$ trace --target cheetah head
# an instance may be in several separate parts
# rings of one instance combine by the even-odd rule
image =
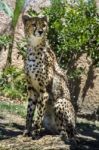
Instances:
[[[44,42],[45,38],[46,40],[48,26],[47,22],[47,18],[45,16],[41,17],[35,17],[23,16],[24,29],[26,38],[27,38],[29,44],[35,47],[36,46]]]

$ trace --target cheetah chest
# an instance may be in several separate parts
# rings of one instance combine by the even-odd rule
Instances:
[[[39,52],[40,57],[39,55],[37,58],[37,55],[34,55],[30,53],[28,57],[27,58],[26,62],[25,63],[25,73],[26,73],[28,78],[32,84],[35,89],[38,90],[40,89],[40,85],[45,83],[46,77],[45,79],[46,74],[45,65],[43,61],[43,56],[42,54],[41,56]]]

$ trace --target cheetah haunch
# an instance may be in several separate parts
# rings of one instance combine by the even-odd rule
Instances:
[[[26,135],[28,135],[32,133],[32,125],[33,123],[33,129],[34,127],[33,134],[39,134],[42,128],[47,128],[46,129],[56,133],[60,134],[64,140],[67,138],[73,138],[75,134],[74,132],[75,130],[75,113],[74,109],[70,100],[70,95],[67,86],[64,72],[62,70],[59,66],[56,59],[54,52],[51,49],[47,39],[47,34],[48,26],[46,17],[35,17],[31,18],[28,16],[26,16],[24,14],[23,18],[25,34],[27,41],[28,45],[27,52],[27,57],[25,61],[25,70],[28,86],[28,103],[27,112],[26,125],[26,129],[24,133]],[[36,109],[37,111],[36,119],[35,120],[33,116],[35,112]]]

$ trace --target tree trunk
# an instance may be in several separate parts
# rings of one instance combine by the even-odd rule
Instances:
[[[9,43],[8,53],[5,67],[6,68],[10,67],[12,62],[12,51],[14,42],[14,38],[15,30],[13,26],[11,24],[10,31],[10,35],[9,35],[11,39],[11,43]]]

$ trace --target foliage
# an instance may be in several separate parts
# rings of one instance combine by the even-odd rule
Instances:
[[[3,46],[5,49],[7,45],[8,46],[11,41],[9,36],[5,35],[1,35],[3,36],[0,36],[0,46],[1,50]]]
[[[9,67],[11,65],[12,59],[12,53],[14,41],[15,30],[16,24],[17,26],[18,19],[22,10],[22,9],[24,5],[24,1],[26,0],[16,0],[16,3],[14,12],[12,18],[11,26],[11,30],[10,34],[11,42],[9,45],[9,47],[7,59],[6,67]]]
[[[0,91],[1,91],[0,93],[2,93],[2,95],[9,97],[13,99],[13,98],[16,99],[25,100],[27,95],[26,90],[26,83],[25,76],[22,70],[14,67],[15,66],[12,66],[10,67],[6,69],[5,69],[3,73],[1,73],[0,78]]]
[[[18,19],[22,11],[24,4],[25,0],[16,0],[15,10],[14,11],[12,19],[12,24],[14,28],[15,28],[18,21]]]
[[[19,16],[22,10],[25,0],[16,0],[16,3],[14,13],[11,9],[6,3],[7,2],[0,1],[0,10],[4,11],[4,12],[12,18],[11,24],[10,33],[9,35],[4,35],[0,36],[0,48],[1,50],[3,46],[5,48],[7,46],[9,47],[8,52],[7,61],[6,65],[7,64],[3,73],[0,74],[0,90],[2,94],[11,98],[18,99],[16,98],[21,99],[26,99],[26,84],[25,77],[23,71],[16,68],[12,66],[10,66],[11,64],[12,57],[11,59],[12,51],[13,47],[14,39],[15,28],[18,21]]]
[[[75,80],[80,77],[81,77],[82,73],[84,74],[85,73],[83,68],[81,67],[77,68],[74,68],[71,72],[70,70],[68,78],[71,79]]]
[[[24,117],[26,116],[26,110],[24,105],[23,104],[19,104],[9,103],[2,101],[4,102],[0,102],[0,108],[1,112],[4,111],[2,112],[6,111],[10,113],[16,114],[21,116]]]
[[[15,7],[14,12],[12,11],[10,7],[6,4],[6,2],[1,1],[0,4],[0,10],[4,11],[7,15],[9,15],[12,19],[10,27],[10,34],[9,32],[10,41],[9,46],[7,59],[6,66],[4,67],[9,67],[11,65],[12,59],[12,52],[14,41],[15,28],[17,24],[19,16],[20,16],[22,9],[24,5],[25,0],[16,0],[16,4]]]
[[[22,59],[25,60],[26,59],[27,51],[27,44],[26,39],[22,39],[21,41],[17,43],[17,47],[19,51],[18,53],[20,57],[21,55],[22,57]]]
[[[68,68],[68,65],[75,59],[83,53],[87,53],[87,55],[91,57],[93,61],[93,64],[98,65],[99,63],[99,29],[98,31],[99,24],[99,20],[96,11],[95,3],[94,0],[86,1],[81,1],[83,0],[77,1],[76,0],[76,4],[70,5],[72,4],[68,4],[65,0],[52,0],[52,7],[43,11],[48,15],[49,19],[49,32],[48,37],[53,49],[56,53],[60,64],[63,68]]]
[[[37,11],[32,10],[32,8],[30,8],[27,12],[29,16],[34,17],[36,17],[40,14],[36,12]]]
[[[11,40],[9,36],[4,34],[2,35],[0,35],[0,49],[1,51],[3,47],[4,48],[6,49],[6,48],[11,42]],[[0,2],[0,11],[2,11],[8,15],[10,17],[12,17],[13,13],[12,9],[7,5],[7,3],[2,0]]]
[[[0,2],[0,11],[4,11],[8,16],[12,17],[13,13],[12,9],[6,4],[7,3],[2,0]]]
[[[91,57],[93,61],[93,64],[97,66],[99,65],[99,29],[98,31],[99,24],[99,20],[96,11],[94,0],[83,1],[83,0],[76,1],[76,3],[71,5],[72,4],[67,3],[66,0],[51,0],[52,4],[52,6],[51,7],[44,10],[44,14],[48,15],[49,21],[49,31],[48,35],[49,41],[53,49],[56,53],[58,60],[58,61],[62,67],[68,70],[69,69],[71,70],[69,76],[70,79],[76,78],[76,77],[80,76],[83,71],[84,73],[84,71],[81,67],[79,68],[73,67],[75,68],[70,68],[68,67],[74,65],[74,63],[83,53],[87,53],[87,55]],[[11,67],[5,69],[3,73],[0,76],[0,90],[3,95],[13,98],[25,99],[26,97],[26,83],[24,75],[22,70],[16,68],[11,66]],[[8,8],[7,11],[5,6],[5,5],[0,6],[0,11],[1,9],[6,10],[5,12],[10,16],[12,17],[11,29],[12,31],[10,36],[11,38],[9,41],[9,37],[8,37],[4,35],[0,38],[0,45],[5,45],[9,44],[9,53],[8,51],[9,56],[8,59],[12,57],[11,56],[13,45],[15,29],[17,22],[23,6],[24,4],[24,0],[16,0],[16,4],[15,9],[13,15],[9,15],[9,13]],[[22,41],[18,43],[19,55],[21,55],[24,60],[26,56],[26,43],[24,39],[23,41]],[[38,14],[31,10],[28,11],[29,15],[34,16],[38,15]],[[5,7],[5,9],[2,9],[1,7]],[[3,2],[2,0],[0,3]]]
[[[22,11],[23,5],[24,7],[25,0],[16,0],[16,3],[14,13],[12,10],[7,4],[7,3],[2,0],[0,2],[0,11],[2,11],[6,13],[6,14],[12,18],[12,24],[14,28],[15,28],[18,21],[19,16]]]

